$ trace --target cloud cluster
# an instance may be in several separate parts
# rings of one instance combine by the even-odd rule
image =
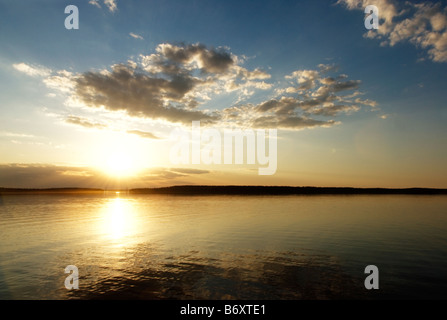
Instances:
[[[213,121],[213,116],[193,108],[197,103],[194,98],[186,95],[201,81],[187,74],[179,74],[168,77],[156,77],[135,69],[128,65],[113,65],[112,71],[96,72],[87,72],[77,77],[74,92],[75,99],[80,101],[88,107],[99,108],[104,108],[111,111],[125,111],[132,116],[156,119],[164,119],[171,122],[189,123],[194,120],[200,120],[204,122]]]
[[[256,104],[248,104],[224,109],[225,119],[236,121],[243,125],[258,128],[302,129],[319,126],[328,127],[338,123],[332,119],[322,119],[317,116],[334,117],[340,114],[348,114],[359,110],[361,106],[375,107],[377,102],[366,99],[354,98],[361,94],[358,90],[361,80],[348,80],[346,74],[329,74],[337,71],[337,67],[333,65],[325,65],[321,64],[317,70],[297,70],[284,78],[292,81],[291,85],[277,90],[278,97]]]
[[[430,59],[436,62],[447,62],[447,7],[443,8],[440,3],[422,2],[423,3],[400,2],[389,0],[376,0],[373,5],[378,6],[380,23],[378,30],[371,30],[366,33],[366,37],[381,39],[381,45],[388,45],[393,46],[399,42],[408,41],[417,47],[426,50]],[[367,5],[372,4],[367,0],[339,0],[337,3],[345,5],[350,10],[356,9],[363,10]]]
[[[347,75],[338,72],[338,66],[321,64],[315,69],[296,70],[285,76],[274,84],[268,82],[272,75],[259,68],[250,70],[244,67],[245,57],[235,55],[226,48],[214,48],[199,44],[183,44],[177,45],[164,43],[157,46],[155,53],[148,55],[140,55],[137,60],[130,60],[126,63],[116,64],[107,69],[91,71],[75,74],[63,70],[52,73],[42,80],[49,88],[59,90],[68,97],[67,101],[73,106],[77,104],[92,110],[118,111],[143,119],[163,120],[169,123],[178,123],[190,126],[192,121],[201,121],[201,125],[232,126],[259,128],[300,129],[320,126],[327,127],[339,122],[328,118],[358,111],[362,106],[375,107],[376,102],[358,97],[361,80],[350,80]],[[88,128],[100,128],[104,125],[71,114],[64,122]],[[270,92],[270,99],[254,104],[245,102],[255,93],[260,91]],[[211,104],[222,95],[237,96],[237,101],[228,105],[219,106]],[[133,130],[129,133],[152,139],[157,137]],[[28,68],[15,68],[21,71],[27,73]],[[207,109],[204,105],[213,106],[213,109]]]
[[[123,110],[132,116],[166,120],[170,122],[189,124],[195,120],[199,120],[203,123],[214,123],[219,120],[219,115],[215,112],[208,112],[198,109],[199,105],[205,101],[211,100],[210,96],[226,92],[239,92],[248,94],[245,90],[249,88],[253,90],[265,90],[272,87],[264,81],[271,76],[260,69],[250,71],[240,65],[241,59],[223,48],[208,48],[201,44],[179,45],[161,44],[156,48],[156,53],[149,55],[141,55],[138,62],[130,61],[126,64],[113,65],[109,70],[87,72],[79,75],[74,79],[75,85],[73,92],[74,99],[89,107],[102,108],[113,111]]]

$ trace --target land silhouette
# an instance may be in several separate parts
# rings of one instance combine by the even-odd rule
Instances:
[[[32,188],[0,188],[0,194],[41,194],[64,193],[94,193],[121,192],[131,194],[157,194],[180,195],[385,195],[389,194],[412,195],[447,195],[447,189],[431,188],[365,188],[343,187],[284,186],[250,186],[228,185],[221,186],[203,185],[184,185],[180,186],[176,186],[152,188],[139,188],[120,190],[112,190],[96,188],[44,188],[40,189]]]

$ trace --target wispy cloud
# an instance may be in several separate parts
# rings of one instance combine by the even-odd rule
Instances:
[[[11,132],[5,131],[0,131],[0,136],[10,137],[19,138],[35,138],[35,136],[33,135],[28,134],[24,133]]]
[[[108,8],[111,12],[113,12],[117,10],[117,0],[104,0],[104,3]]]
[[[101,8],[101,6],[98,1],[99,0],[90,0],[88,3],[95,6],[99,8]]]
[[[207,170],[184,168],[152,168],[145,171],[141,176],[149,178],[152,180],[168,180],[177,178],[186,177],[190,175],[194,175],[207,174],[211,172]]]
[[[110,10],[108,11],[115,12],[117,9],[117,0],[104,0],[103,2],[105,6]],[[97,7],[98,8],[102,8],[102,7],[99,2],[99,0],[89,0],[89,4]]]
[[[134,38],[137,39],[144,40],[144,38],[140,35],[136,34],[132,32],[130,32],[129,35]]]
[[[107,125],[89,120],[85,118],[71,115],[67,117],[66,116],[65,121],[66,123],[80,126],[91,129],[95,128],[96,129],[103,129],[107,127]]]
[[[22,63],[15,64],[11,65],[17,70],[28,75],[28,76],[37,77],[45,77],[50,75],[51,74],[51,70],[45,67],[39,66],[32,66],[22,62]]]
[[[442,8],[441,3],[423,2],[422,3],[400,2],[389,0],[376,0],[374,3],[379,9],[379,17],[381,21],[378,30],[371,30],[366,33],[364,37],[382,40],[380,45],[386,45],[393,46],[401,42],[407,41],[427,52],[430,59],[436,62],[447,62],[447,7]],[[363,10],[367,5],[372,4],[369,0],[340,0],[336,3],[344,5],[348,10]]]
[[[150,139],[161,139],[152,133],[138,130],[128,130],[127,133],[137,135],[143,138]]]
[[[49,75],[43,80],[47,87],[64,93],[68,93],[72,91],[74,89],[75,85],[75,80],[76,76],[72,75],[74,74],[65,70],[60,70],[62,71],[57,71],[55,74]]]

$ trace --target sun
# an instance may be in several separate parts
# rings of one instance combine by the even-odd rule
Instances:
[[[135,172],[134,167],[132,159],[128,154],[122,153],[116,153],[109,156],[106,163],[106,169],[107,173],[113,176],[121,177],[130,176]]]
[[[86,152],[85,163],[89,163],[93,167],[106,176],[119,179],[123,181],[127,178],[137,178],[149,168],[154,167],[158,160],[160,152],[158,148],[151,143],[138,137],[120,132],[110,131],[99,133],[98,140],[92,143],[88,151]]]

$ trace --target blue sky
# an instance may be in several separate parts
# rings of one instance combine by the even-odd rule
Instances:
[[[149,169],[148,178],[137,183],[128,176],[126,182],[132,186],[194,183],[233,184],[329,185],[409,187],[447,187],[445,163],[447,159],[446,145],[447,29],[446,2],[394,2],[390,0],[378,0],[380,30],[366,30],[363,24],[365,0],[328,1],[90,1],[79,1],[0,1],[0,155],[0,179],[0,186],[56,186],[88,182],[89,186],[103,183],[96,173],[109,158],[117,155],[107,145],[124,144],[121,153],[132,154],[140,173]],[[167,162],[168,142],[164,139],[175,126],[184,125],[196,115],[208,116],[214,111],[221,121],[229,108],[236,108],[237,117],[232,125],[249,124],[254,128],[274,128],[279,130],[278,169],[274,176],[258,177],[250,167],[188,166],[190,172],[180,171]],[[125,73],[139,70],[148,82],[161,78],[172,80],[180,75],[181,85],[192,86],[182,91],[169,82],[172,97],[163,99],[176,109],[165,110],[166,105],[154,105],[162,91],[147,92],[149,98],[136,97],[133,106],[116,100],[116,89],[102,87],[116,79],[123,88],[131,83],[118,76],[120,71],[113,65],[121,65]],[[65,30],[65,5],[75,4],[79,10],[79,30]],[[197,64],[168,55],[173,51],[196,57]],[[165,66],[180,65],[179,74],[153,70]],[[55,177],[43,183],[35,179],[44,169]],[[139,92],[138,75],[132,73],[132,90]],[[150,139],[143,135],[128,134],[130,130],[152,134],[161,139]],[[322,103],[310,109],[307,105],[312,99]],[[214,77],[211,85],[202,84],[206,77]],[[268,101],[276,103],[274,108],[261,107]],[[196,103],[193,114],[187,103]],[[19,169],[21,179],[13,179]],[[320,94],[327,91],[332,100]],[[84,180],[70,180],[84,175]],[[99,101],[98,93],[107,97]],[[129,92],[123,94],[128,100]]]

